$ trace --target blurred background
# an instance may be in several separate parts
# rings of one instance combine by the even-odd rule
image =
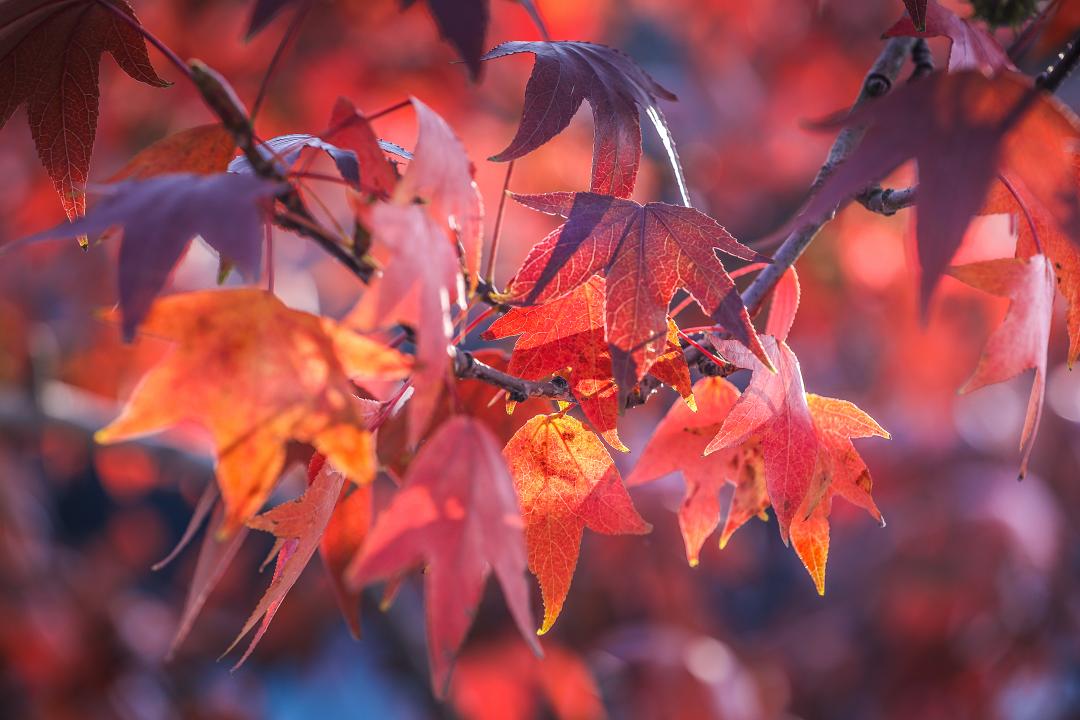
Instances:
[[[217,662],[270,580],[257,571],[272,539],[252,532],[175,658],[164,661],[198,552],[193,547],[159,573],[150,569],[177,541],[213,471],[206,435],[187,427],[144,443],[97,448],[91,433],[109,420],[161,348],[145,341],[127,347],[96,312],[115,303],[115,243],[38,245],[0,259],[0,718],[274,718],[341,717],[588,718],[997,718],[1043,720],[1080,717],[1080,482],[1080,377],[1065,367],[1064,322],[1054,325],[1046,411],[1027,479],[1018,484],[1019,440],[1031,374],[960,398],[956,395],[1006,306],[947,278],[927,325],[919,325],[907,246],[913,215],[880,218],[853,207],[828,226],[798,265],[805,293],[790,343],[801,360],[808,391],[853,400],[882,423],[894,439],[857,442],[874,475],[877,501],[889,524],[883,530],[856,508],[836,503],[826,596],[822,598],[771,522],[750,522],[721,553],[711,538],[696,569],[687,567],[675,517],[683,486],[678,476],[633,491],[640,511],[656,528],[650,536],[615,538],[586,533],[577,574],[561,619],[543,640],[549,658],[541,664],[526,652],[493,585],[464,649],[447,704],[431,697],[424,648],[423,599],[415,576],[384,613],[375,594],[365,600],[362,641],[351,640],[317,561],[291,592],[258,650],[242,669],[230,674],[231,658]],[[555,39],[591,40],[623,48],[680,99],[664,106],[697,204],[745,242],[764,237],[787,219],[804,197],[832,139],[806,129],[806,122],[847,107],[903,4],[893,0],[535,0]],[[482,84],[471,84],[420,4],[402,13],[396,0],[328,0],[317,4],[274,82],[257,128],[261,137],[323,130],[339,94],[371,113],[413,94],[444,115],[466,144],[488,209],[489,235],[506,166],[484,160],[507,145],[519,118],[530,56],[488,62]],[[183,57],[198,57],[223,73],[249,104],[287,22],[287,13],[251,42],[242,41],[251,3],[227,0],[134,0],[140,19]],[[103,58],[101,115],[91,177],[103,183],[138,150],[169,133],[213,120],[176,71],[151,50],[158,72],[178,83],[166,91],[145,87]],[[20,111],[0,132],[0,243],[51,226],[63,218]],[[357,281],[307,242],[280,232],[275,240],[276,290],[292,306],[340,317],[360,295]],[[584,189],[588,184],[592,134],[590,113],[582,111],[565,133],[517,164],[512,188],[524,192]],[[506,281],[532,244],[554,226],[550,218],[509,204],[498,277]],[[647,127],[638,199],[675,201],[677,192],[656,138]],[[666,392],[624,417],[620,433],[633,452],[617,460],[627,473],[671,400]],[[1014,245],[1007,219],[986,218],[973,224],[961,260],[1010,255]],[[493,0],[488,44],[539,36],[520,4]],[[217,259],[197,242],[173,279],[176,290],[213,287]],[[413,117],[405,110],[376,121],[379,136],[410,148],[416,139]],[[1044,66],[1062,40],[1060,27],[1021,61],[1028,71]],[[331,213],[348,212],[339,186],[320,188]],[[299,475],[283,483],[277,501],[299,493]],[[1059,96],[1080,102],[1080,84],[1070,81]],[[381,477],[377,501],[393,487]],[[943,65],[944,40],[932,46]]]

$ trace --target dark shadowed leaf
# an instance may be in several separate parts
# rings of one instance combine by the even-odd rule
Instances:
[[[222,173],[213,175],[167,174],[140,180],[132,180],[104,187],[104,196],[86,216],[26,238],[20,244],[43,240],[101,234],[113,227],[124,227],[119,256],[119,297],[124,337],[130,339],[194,237],[199,235],[250,280],[257,278],[261,268],[264,214],[261,202],[280,191],[279,186],[256,177]]]
[[[84,186],[87,182],[98,117],[99,65],[102,54],[108,51],[130,77],[153,86],[167,86],[150,64],[144,39],[136,29],[118,19],[111,10],[94,0],[66,0],[47,2],[40,0],[8,0],[0,6],[0,128],[5,124],[17,108],[25,103],[28,122],[40,159],[51,179],[69,219],[81,216],[85,210]],[[134,18],[134,13],[125,0],[111,0],[114,8]]]
[[[426,0],[426,3],[443,39],[453,46],[467,66],[473,79],[479,78],[485,38],[489,22],[489,13],[488,0]],[[401,0],[403,8],[412,7],[418,0]]]
[[[981,211],[993,180],[999,172],[1013,178],[1045,207],[1074,240],[1080,239],[1080,212],[1070,144],[1079,136],[1072,113],[1031,87],[1030,80],[1012,73],[1002,73],[991,79],[976,71],[934,75],[906,86],[852,114],[846,124],[867,126],[866,135],[856,150],[836,171],[829,175],[788,229],[820,221],[871,183],[877,181],[909,159],[917,161],[919,179],[917,240],[921,274],[921,296],[924,313],[939,279],[958,248],[971,218]]]
[[[661,86],[627,55],[610,47],[586,42],[514,42],[502,43],[482,57],[487,60],[525,52],[535,54],[535,62],[526,90],[524,107],[518,131],[508,147],[490,159],[498,161],[507,161],[524,156],[549,141],[567,127],[584,99],[590,103],[594,120],[594,146],[591,191],[626,198],[633,193],[641,155],[641,135],[639,111],[644,111],[652,122],[666,149],[685,205],[690,205],[689,195],[674,143],[658,103],[659,99],[676,100],[675,95]]]

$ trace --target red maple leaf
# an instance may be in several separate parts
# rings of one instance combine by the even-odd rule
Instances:
[[[664,351],[667,343],[667,308],[678,287],[687,290],[711,319],[769,364],[732,279],[717,256],[716,250],[747,260],[762,260],[758,254],[740,243],[713,219],[693,209],[654,202],[644,205],[606,195],[560,192],[540,195],[514,195],[519,202],[534,209],[566,218],[566,222],[532,248],[507,291],[515,303],[540,304],[566,295],[599,272],[606,276],[606,335],[612,359],[613,375],[622,397],[631,390]]]
[[[418,118],[419,129],[416,147],[408,169],[394,192],[394,199],[400,203],[411,203],[418,199],[427,202],[432,215],[449,234],[451,247],[456,248],[459,240],[464,250],[464,265],[473,288],[478,280],[483,241],[482,233],[483,209],[482,200],[473,178],[473,168],[462,145],[445,120],[416,98],[410,98]]]
[[[142,34],[97,0],[66,0],[62,2],[43,2],[39,0],[8,0],[0,10],[0,87],[6,88],[0,100],[0,128],[20,105],[26,104],[29,124],[40,159],[51,179],[69,220],[85,213],[85,189],[97,127],[99,93],[98,80],[100,57],[107,51],[130,77],[153,86],[164,87],[170,84],[160,78],[151,66]],[[134,12],[125,0],[108,0],[112,7],[135,20]]]
[[[750,383],[725,419],[719,431],[706,447],[706,454],[741,446],[752,438],[760,438],[764,464],[766,488],[780,526],[781,535],[786,539],[790,525],[809,490],[814,473],[818,444],[808,406],[798,359],[786,343],[770,336],[762,336],[761,340],[777,372],[769,372],[759,360],[734,341],[713,341],[722,356],[739,367],[747,367],[753,371]]]
[[[414,204],[392,204],[380,202],[375,204],[371,216],[374,240],[390,251],[391,257],[379,279],[372,283],[361,300],[344,321],[346,325],[365,330],[375,330],[399,323],[413,328],[417,336],[416,368],[412,378],[416,393],[409,402],[410,444],[415,446],[429,425],[450,373],[448,347],[451,341],[450,304],[464,296],[458,262],[452,247],[436,222],[422,206]]]
[[[949,273],[966,284],[989,293],[1010,299],[1010,306],[1005,318],[989,339],[975,372],[960,391],[966,392],[1007,380],[1028,369],[1035,369],[1035,377],[1028,405],[1021,441],[1023,452],[1020,475],[1025,476],[1032,447],[1032,441],[1038,429],[1045,392],[1047,356],[1055,287],[1053,267],[1043,254],[1029,257],[998,259],[950,268]]]
[[[508,147],[490,159],[497,161],[509,161],[523,156],[540,147],[566,128],[584,100],[588,100],[594,117],[594,148],[591,188],[593,192],[627,198],[633,193],[641,155],[641,135],[639,111],[644,110],[654,125],[667,151],[684,203],[690,205],[686,184],[672,137],[658,103],[659,99],[676,100],[676,96],[660,85],[628,56],[619,50],[589,42],[513,42],[502,43],[482,57],[484,61],[524,52],[535,54],[535,62],[526,90],[524,108],[518,131]]]
[[[353,588],[393,576],[422,563],[428,565],[424,580],[426,600],[428,645],[434,693],[443,698],[447,689],[452,661],[468,630],[488,574],[494,570],[519,630],[538,654],[524,573],[527,563],[521,516],[512,480],[492,432],[471,417],[456,417],[447,422],[428,440],[410,466],[402,487],[385,511],[379,515],[361,554],[349,568],[348,577]]]
[[[706,377],[694,384],[694,394],[697,404],[696,413],[680,403],[674,404],[656,428],[627,482],[631,487],[651,482],[674,472],[681,473],[686,486],[684,499],[677,513],[688,562],[692,567],[698,564],[701,547],[721,521],[720,491],[728,483],[734,487],[719,544],[723,548],[734,532],[752,517],[763,515],[769,504],[763,481],[760,451],[753,443],[706,455],[705,450],[740,397],[739,391],[724,378]]]
[[[619,406],[610,353],[606,341],[604,312],[605,280],[595,275],[565,296],[542,305],[513,309],[493,323],[484,334],[485,339],[498,339],[519,335],[508,368],[509,373],[531,380],[538,380],[570,369],[567,378],[574,396],[588,419],[609,444],[621,451],[628,451],[616,432]],[[689,403],[693,402],[689,372],[676,335],[670,329],[666,339],[666,348],[649,370],[657,378],[675,388]]]

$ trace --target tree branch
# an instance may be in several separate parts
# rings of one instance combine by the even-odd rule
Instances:
[[[239,99],[218,73],[200,61],[194,60],[189,64],[194,82],[207,104],[234,138],[237,146],[248,160],[256,175],[268,180],[285,184],[288,180],[259,148],[250,120]],[[275,225],[311,239],[343,264],[363,281],[368,282],[377,266],[365,258],[356,257],[342,246],[338,237],[318,223],[304,204],[297,191],[291,186],[276,197],[285,210],[274,212]]]
[[[467,350],[453,346],[453,364],[455,375],[462,379],[475,379],[501,388],[506,391],[510,401],[522,402],[530,398],[542,397],[570,402],[576,401],[565,378],[557,376],[548,381],[527,381],[500,371],[478,360]]]
[[[831,219],[834,213],[820,222],[802,227],[791,233],[773,256],[773,262],[761,271],[750,286],[742,294],[742,298],[751,315],[755,314],[783,275],[806,249],[823,225]],[[899,36],[888,41],[867,75],[852,110],[873,99],[887,94],[891,89],[917,39]],[[830,173],[854,151],[863,137],[864,129],[860,127],[846,127],[838,135],[812,186],[812,190],[817,188]]]

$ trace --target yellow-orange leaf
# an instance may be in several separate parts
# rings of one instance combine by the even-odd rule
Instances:
[[[524,519],[529,568],[540,582],[545,608],[544,620],[538,634],[544,634],[552,627],[564,603],[578,559],[582,534],[585,527],[604,534],[645,534],[652,528],[640,517],[609,454],[596,435],[574,418],[556,414],[535,417],[517,432],[504,449],[521,505]]]
[[[186,129],[161,139],[141,151],[109,180],[113,182],[128,179],[141,179],[169,173],[211,174],[225,172],[236,151],[236,145],[231,133],[219,124],[209,124]]]
[[[329,320],[288,308],[269,292],[253,289],[192,292],[165,298],[155,304],[143,326],[147,333],[175,341],[178,345],[140,381],[119,418],[95,435],[98,442],[110,443],[158,431],[185,420],[197,421],[211,432],[217,448],[217,477],[227,512],[222,532],[231,532],[260,509],[283,467],[286,442],[292,439],[312,444],[356,483],[369,482],[375,469],[372,441],[364,411],[353,391],[351,378],[399,379],[409,371],[408,358],[378,343],[345,330]]]

